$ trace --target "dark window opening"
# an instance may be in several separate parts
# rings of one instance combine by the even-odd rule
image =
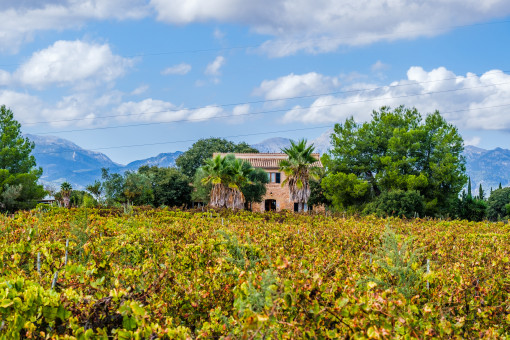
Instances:
[[[269,199],[265,200],[265,211],[276,211],[276,200],[272,199]]]

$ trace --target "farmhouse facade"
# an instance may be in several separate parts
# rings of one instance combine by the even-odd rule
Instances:
[[[282,210],[297,211],[297,203],[290,200],[289,188],[288,185],[282,186],[282,184],[286,178],[284,173],[279,171],[279,165],[280,161],[289,158],[285,153],[231,153],[237,158],[248,162],[254,167],[264,169],[268,174],[269,178],[269,182],[266,186],[266,193],[261,202],[260,203],[254,202],[252,206],[252,211],[280,211]],[[322,167],[320,160],[320,155],[314,152],[313,157],[318,160],[311,166]],[[223,157],[227,155],[227,153],[217,153],[213,155],[215,156],[219,154]]]

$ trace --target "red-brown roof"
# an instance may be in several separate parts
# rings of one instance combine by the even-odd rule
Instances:
[[[236,158],[244,160],[249,162],[253,167],[267,169],[275,169],[279,168],[279,162],[284,159],[286,159],[289,157],[284,153],[214,153],[213,158],[219,154],[223,157],[229,154],[233,154]],[[320,161],[320,156],[317,152],[311,155],[318,160],[314,164],[313,162],[312,166],[317,167],[323,167]]]

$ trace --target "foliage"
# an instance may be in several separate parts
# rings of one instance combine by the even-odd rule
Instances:
[[[279,168],[285,174],[286,178],[282,183],[282,187],[288,184],[290,198],[291,202],[297,202],[299,205],[299,211],[301,211],[305,203],[307,203],[311,194],[310,183],[310,179],[318,179],[317,167],[312,165],[318,161],[312,154],[314,150],[314,144],[307,146],[307,140],[303,139],[297,142],[290,140],[291,146],[282,150],[289,158],[280,161]]]
[[[338,211],[344,210],[351,206],[360,207],[367,202],[370,196],[370,186],[368,182],[359,178],[354,174],[348,174],[340,172],[329,174],[322,179],[321,186],[324,190],[325,197],[331,201],[334,209]]]
[[[336,124],[331,138],[332,148],[329,154],[323,156],[322,161],[330,176],[340,173],[349,175],[353,174],[359,183],[368,182],[370,195],[365,198],[371,200],[387,190],[417,190],[425,198],[426,214],[430,216],[445,214],[455,202],[459,192],[464,186],[467,179],[465,175],[465,161],[462,155],[463,141],[456,127],[447,123],[438,111],[428,115],[423,119],[419,111],[401,106],[392,110],[388,107],[383,107],[378,111],[373,112],[371,121],[358,125],[352,116],[342,124]],[[335,195],[335,191],[326,185],[325,189],[331,197]],[[343,198],[333,200],[343,204],[348,201]]]
[[[231,154],[223,157],[219,155],[206,161],[205,165],[201,168],[206,176],[202,180],[202,184],[212,184],[209,206],[219,208],[243,209],[246,201],[241,188],[246,185],[251,183],[248,178],[254,169],[249,163],[236,158]]]
[[[193,189],[190,185],[190,179],[176,168],[166,168],[154,166],[153,167],[143,166],[138,169],[138,173],[145,175],[150,179],[151,183],[153,196],[152,205],[156,207],[163,206],[171,206],[169,207],[188,205],[191,201],[191,194]]]
[[[196,142],[185,152],[176,159],[176,164],[181,171],[190,178],[193,178],[197,169],[205,165],[206,160],[212,158],[213,153],[258,153],[258,150],[254,149],[244,142],[236,144],[233,142],[220,138],[209,138],[207,139],[202,139]]]
[[[488,199],[487,204],[488,205],[487,212],[487,218],[493,221],[497,221],[503,219],[509,219],[510,213],[507,208],[510,203],[510,187],[506,188],[501,188],[493,191]]]
[[[98,203],[101,203],[102,201],[103,187],[101,182],[97,180],[92,184],[91,184],[86,187],[86,191],[88,191],[94,198]]]
[[[126,171],[124,177],[123,196],[125,197],[128,204],[141,205],[150,205],[153,201],[154,197],[151,179],[147,174],[143,173],[136,172]]]
[[[70,183],[66,181],[62,183],[60,187],[60,197],[62,198],[64,207],[69,208],[70,208],[71,204],[70,200],[71,194],[73,191],[73,189]]]
[[[110,173],[108,169],[102,167],[102,184],[104,191],[105,199],[105,203],[110,206],[114,205],[116,203],[125,203],[124,190],[125,180],[123,176],[119,174],[115,173]]]
[[[374,201],[368,204],[362,212],[366,214],[375,214],[380,217],[392,216],[403,217],[412,217],[423,216],[425,208],[425,206],[423,198],[418,191],[410,190],[411,191],[393,190],[392,191],[384,192]]]
[[[196,212],[164,209],[156,210],[134,207],[132,215],[124,215],[120,209],[52,209],[47,212],[19,212],[13,217],[0,216],[0,318],[4,323],[0,328],[0,338],[99,339],[213,339],[394,338],[509,338],[510,282],[506,274],[510,271],[510,226],[501,222],[440,221],[431,219],[409,220],[308,215],[218,211]],[[395,235],[384,242],[386,226],[389,222]],[[423,273],[427,258],[431,264],[431,273]],[[360,287],[360,279],[373,279]],[[367,253],[374,254],[371,263]],[[375,285],[376,279],[385,283]]]
[[[377,276],[367,278],[361,281],[362,283],[369,284],[373,282],[385,289],[394,288],[401,293],[408,299],[414,296],[419,290],[418,284],[422,283],[422,276],[423,272],[420,257],[420,250],[412,250],[412,239],[402,240],[388,225],[385,231],[382,235],[382,240],[381,244],[374,253],[369,255],[371,259],[376,265],[376,270]]]
[[[192,201],[196,202],[200,202],[204,204],[208,204],[210,199],[210,193],[212,189],[212,185],[210,182],[205,184],[204,180],[207,176],[203,169],[199,168],[196,172],[193,179],[193,192],[191,193],[191,197]]]
[[[21,131],[21,125],[14,118],[14,113],[3,104],[0,108],[0,211],[14,211],[20,209],[29,209],[35,207],[39,199],[43,198],[46,194],[42,186],[37,184],[38,179],[42,174],[42,168],[36,168],[36,162],[35,158],[31,153],[35,146],[28,138],[23,138]]]
[[[241,190],[244,196],[246,201],[249,205],[251,211],[251,203],[256,202],[261,202],[263,198],[266,193],[266,185],[269,181],[268,173],[260,168],[256,168],[252,170],[254,171],[249,171],[247,176],[248,182],[242,186],[241,185]],[[250,163],[244,162],[244,167],[251,167]]]
[[[458,201],[457,206],[457,218],[461,219],[465,219],[471,221],[481,221],[485,219],[487,211],[488,206],[487,202],[482,199],[472,197],[463,193],[462,197]]]

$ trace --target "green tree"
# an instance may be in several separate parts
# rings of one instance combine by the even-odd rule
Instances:
[[[35,158],[31,153],[35,146],[28,138],[24,138],[21,134],[21,125],[14,118],[14,113],[3,105],[0,108],[0,211],[12,211],[20,209],[28,209],[34,207],[39,199],[43,198],[46,194],[42,185],[36,184],[42,173],[42,168],[36,168],[36,162]]]
[[[330,206],[333,203],[326,196],[325,191],[322,186],[322,182],[326,175],[324,168],[317,168],[317,179],[310,179],[310,197],[308,201],[308,205],[311,206],[322,205],[326,207]]]
[[[110,174],[109,169],[105,168],[102,168],[102,177],[103,181],[102,185],[104,190],[105,198],[105,203],[109,206],[113,205],[117,203],[124,203],[125,201],[124,190],[125,180],[123,176],[116,173]]]
[[[467,197],[468,197],[472,198],[472,194],[471,179],[472,178],[468,177],[468,188]]]
[[[99,204],[101,201],[103,191],[103,187],[100,181],[96,180],[93,184],[87,186],[86,189],[94,198]]]
[[[383,192],[375,201],[368,204],[363,211],[364,214],[374,214],[383,217],[389,216],[406,217],[423,216],[425,208],[425,206],[423,198],[418,191],[412,190],[407,191],[401,190],[392,190],[387,192]]]
[[[192,147],[182,154],[176,159],[176,164],[182,172],[190,178],[193,178],[198,168],[204,165],[206,160],[212,158],[213,153],[258,153],[258,151],[244,142],[238,144],[221,138],[210,138],[206,139],[202,139],[193,144]]]
[[[298,203],[298,211],[302,211],[306,203],[308,203],[311,194],[310,183],[310,179],[318,179],[317,169],[318,168],[312,165],[318,161],[312,154],[314,150],[313,144],[308,147],[306,139],[302,139],[297,142],[290,140],[291,146],[282,150],[288,157],[288,159],[280,160],[279,169],[285,174],[286,178],[282,183],[282,187],[288,183],[289,188],[290,200]]]
[[[478,196],[480,200],[485,200],[485,193],[482,187],[482,185],[480,182],[479,187],[479,194]]]
[[[493,221],[495,221],[507,218],[510,214],[507,208],[510,203],[510,187],[506,187],[508,188],[503,188],[495,190],[491,194],[487,201],[488,208],[487,209],[487,218]]]
[[[488,205],[484,200],[472,197],[463,193],[462,197],[458,201],[457,206],[458,204],[457,213],[457,218],[461,219],[465,219],[471,221],[482,221],[486,216]]]
[[[252,171],[248,171],[248,183],[242,186],[241,189],[245,197],[246,203],[248,203],[250,211],[252,208],[252,202],[261,202],[263,198],[266,193],[266,184],[269,183],[269,178],[267,172],[260,168],[256,168]],[[250,163],[244,162],[244,167],[251,167]]]
[[[124,179],[123,194],[128,204],[137,205],[148,205],[152,204],[154,198],[152,185],[151,180],[146,174],[136,172],[126,171],[124,175]]]
[[[207,176],[201,167],[195,173],[193,180],[193,190],[191,194],[191,198],[193,202],[199,202],[205,205],[209,204],[210,198],[210,193],[212,189],[212,185],[211,182],[205,183],[204,184],[204,180]]]
[[[176,168],[170,168],[142,166],[138,169],[138,173],[146,175],[151,181],[154,198],[153,199],[153,205],[157,207],[164,205],[167,206],[188,206],[191,201],[191,195],[193,188],[190,184],[190,179]]]
[[[356,123],[353,117],[346,120],[344,124],[336,124],[331,138],[332,146],[330,153],[323,156],[322,161],[330,177],[338,174],[355,175],[349,178],[343,177],[342,180],[352,180],[359,188],[362,182],[368,184],[369,193],[357,197],[366,199],[365,204],[375,199],[383,193],[394,190],[417,191],[424,199],[426,206],[425,211],[426,215],[446,215],[455,203],[459,193],[467,181],[465,173],[465,161],[462,155],[463,141],[456,127],[447,123],[438,111],[428,115],[423,119],[419,111],[401,106],[393,110],[385,106],[372,113],[372,120],[361,124]],[[334,184],[338,181],[323,181],[323,187],[334,203],[346,203],[346,199],[332,199],[336,195],[344,195],[335,189]]]
[[[246,166],[245,161],[238,159],[233,155],[228,155],[224,157],[218,155],[215,157],[207,160],[202,169],[206,177],[202,178],[202,183],[206,184],[211,183],[212,187],[210,194],[209,206],[220,208],[224,207],[234,209],[243,209],[246,200],[241,189],[245,184],[250,184],[248,177],[255,169],[251,166]]]

